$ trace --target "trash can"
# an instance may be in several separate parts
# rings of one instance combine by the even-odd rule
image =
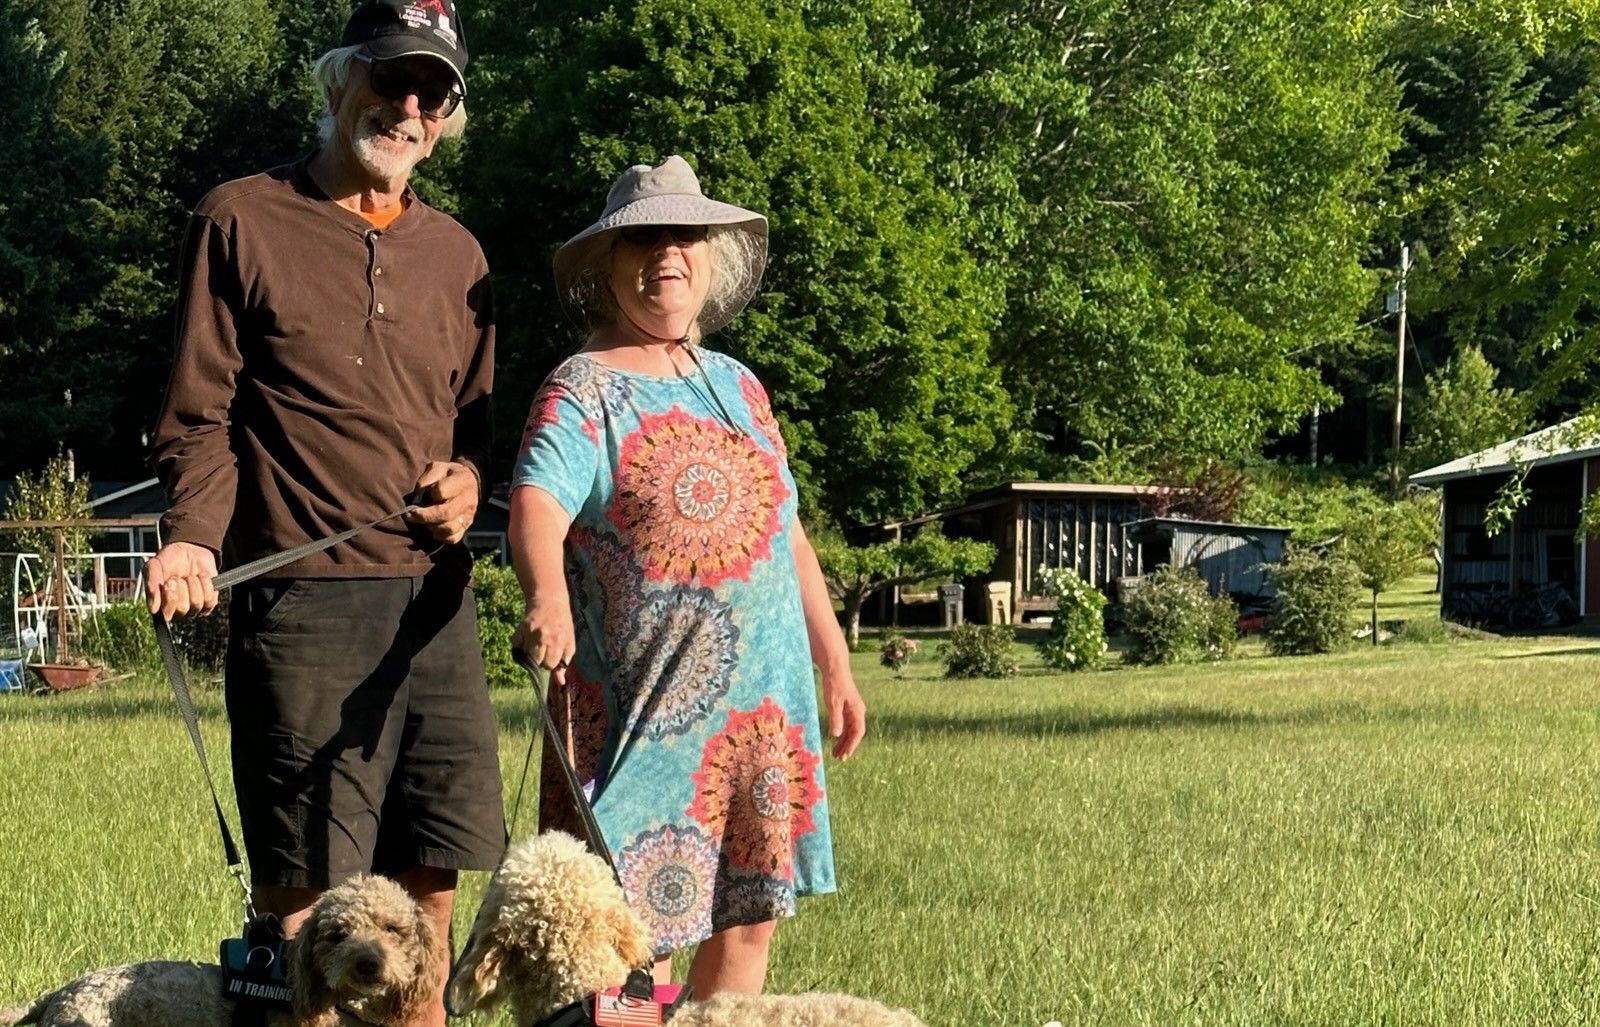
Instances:
[[[994,581],[987,584],[987,602],[988,624],[1011,624],[1011,609],[1012,587],[1010,581]]]
[[[964,622],[963,615],[963,604],[964,588],[960,583],[941,585],[938,590],[941,608],[942,622],[943,627],[949,628]]]

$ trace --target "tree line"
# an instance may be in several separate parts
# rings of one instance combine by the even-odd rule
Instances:
[[[497,280],[500,463],[508,468],[528,400],[542,374],[578,343],[552,296],[549,255],[599,211],[608,181],[625,165],[683,153],[711,195],[770,214],[773,258],[760,297],[717,344],[753,366],[772,392],[808,514],[844,523],[914,514],[1012,476],[1137,479],[1214,460],[1305,462],[1315,429],[1321,458],[1359,466],[1385,464],[1395,328],[1383,313],[1401,242],[1412,245],[1409,464],[1414,468],[1578,409],[1594,390],[1597,210],[1596,24],[1590,3],[1243,0],[570,0],[546,4],[484,0],[462,6],[471,59],[468,133],[420,168],[419,192],[458,217],[483,241]],[[186,213],[212,184],[291,159],[310,147],[316,103],[306,69],[337,36],[349,6],[337,0],[0,0],[0,78],[7,86],[0,208],[0,478],[38,467],[64,447],[101,479],[137,478],[170,360],[174,266]]]

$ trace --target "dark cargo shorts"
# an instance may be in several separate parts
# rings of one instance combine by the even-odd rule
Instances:
[[[365,870],[391,874],[418,865],[447,869],[493,869],[506,843],[497,748],[497,727],[486,684],[471,594],[454,575],[437,572],[424,577],[385,579],[295,579],[251,583],[233,590],[225,680],[234,780],[252,879],[258,884],[324,889]]]

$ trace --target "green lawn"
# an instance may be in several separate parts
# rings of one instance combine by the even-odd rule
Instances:
[[[779,930],[772,967],[775,989],[842,988],[912,1006],[933,1025],[1332,1024],[1549,1024],[1589,1022],[1600,1008],[1600,887],[1588,874],[1600,857],[1600,710],[1593,681],[1600,641],[1571,637],[1362,648],[1323,658],[1270,659],[1253,646],[1237,661],[1195,669],[1121,669],[1075,677],[1047,673],[1032,659],[1012,681],[943,681],[931,645],[899,680],[862,653],[856,666],[872,712],[869,740],[856,760],[828,766],[842,893],[802,903],[800,916]],[[10,843],[0,847],[0,1002],[23,997],[97,964],[148,957],[208,957],[236,914],[196,765],[169,697],[155,681],[126,682],[94,694],[0,700],[0,815]],[[508,794],[521,764],[529,711],[527,693],[501,694]],[[1385,602],[1385,618],[1430,614],[1424,583]],[[215,691],[201,703],[215,763],[227,764]],[[482,875],[467,880],[462,921],[470,918]]]

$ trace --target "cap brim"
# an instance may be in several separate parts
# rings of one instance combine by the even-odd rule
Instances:
[[[421,42],[414,36],[397,34],[377,37],[363,44],[363,52],[375,60],[388,60],[410,56],[427,56],[435,58],[450,68],[464,98],[467,94],[467,88],[462,68],[458,67],[453,56],[440,48],[433,48]]]

